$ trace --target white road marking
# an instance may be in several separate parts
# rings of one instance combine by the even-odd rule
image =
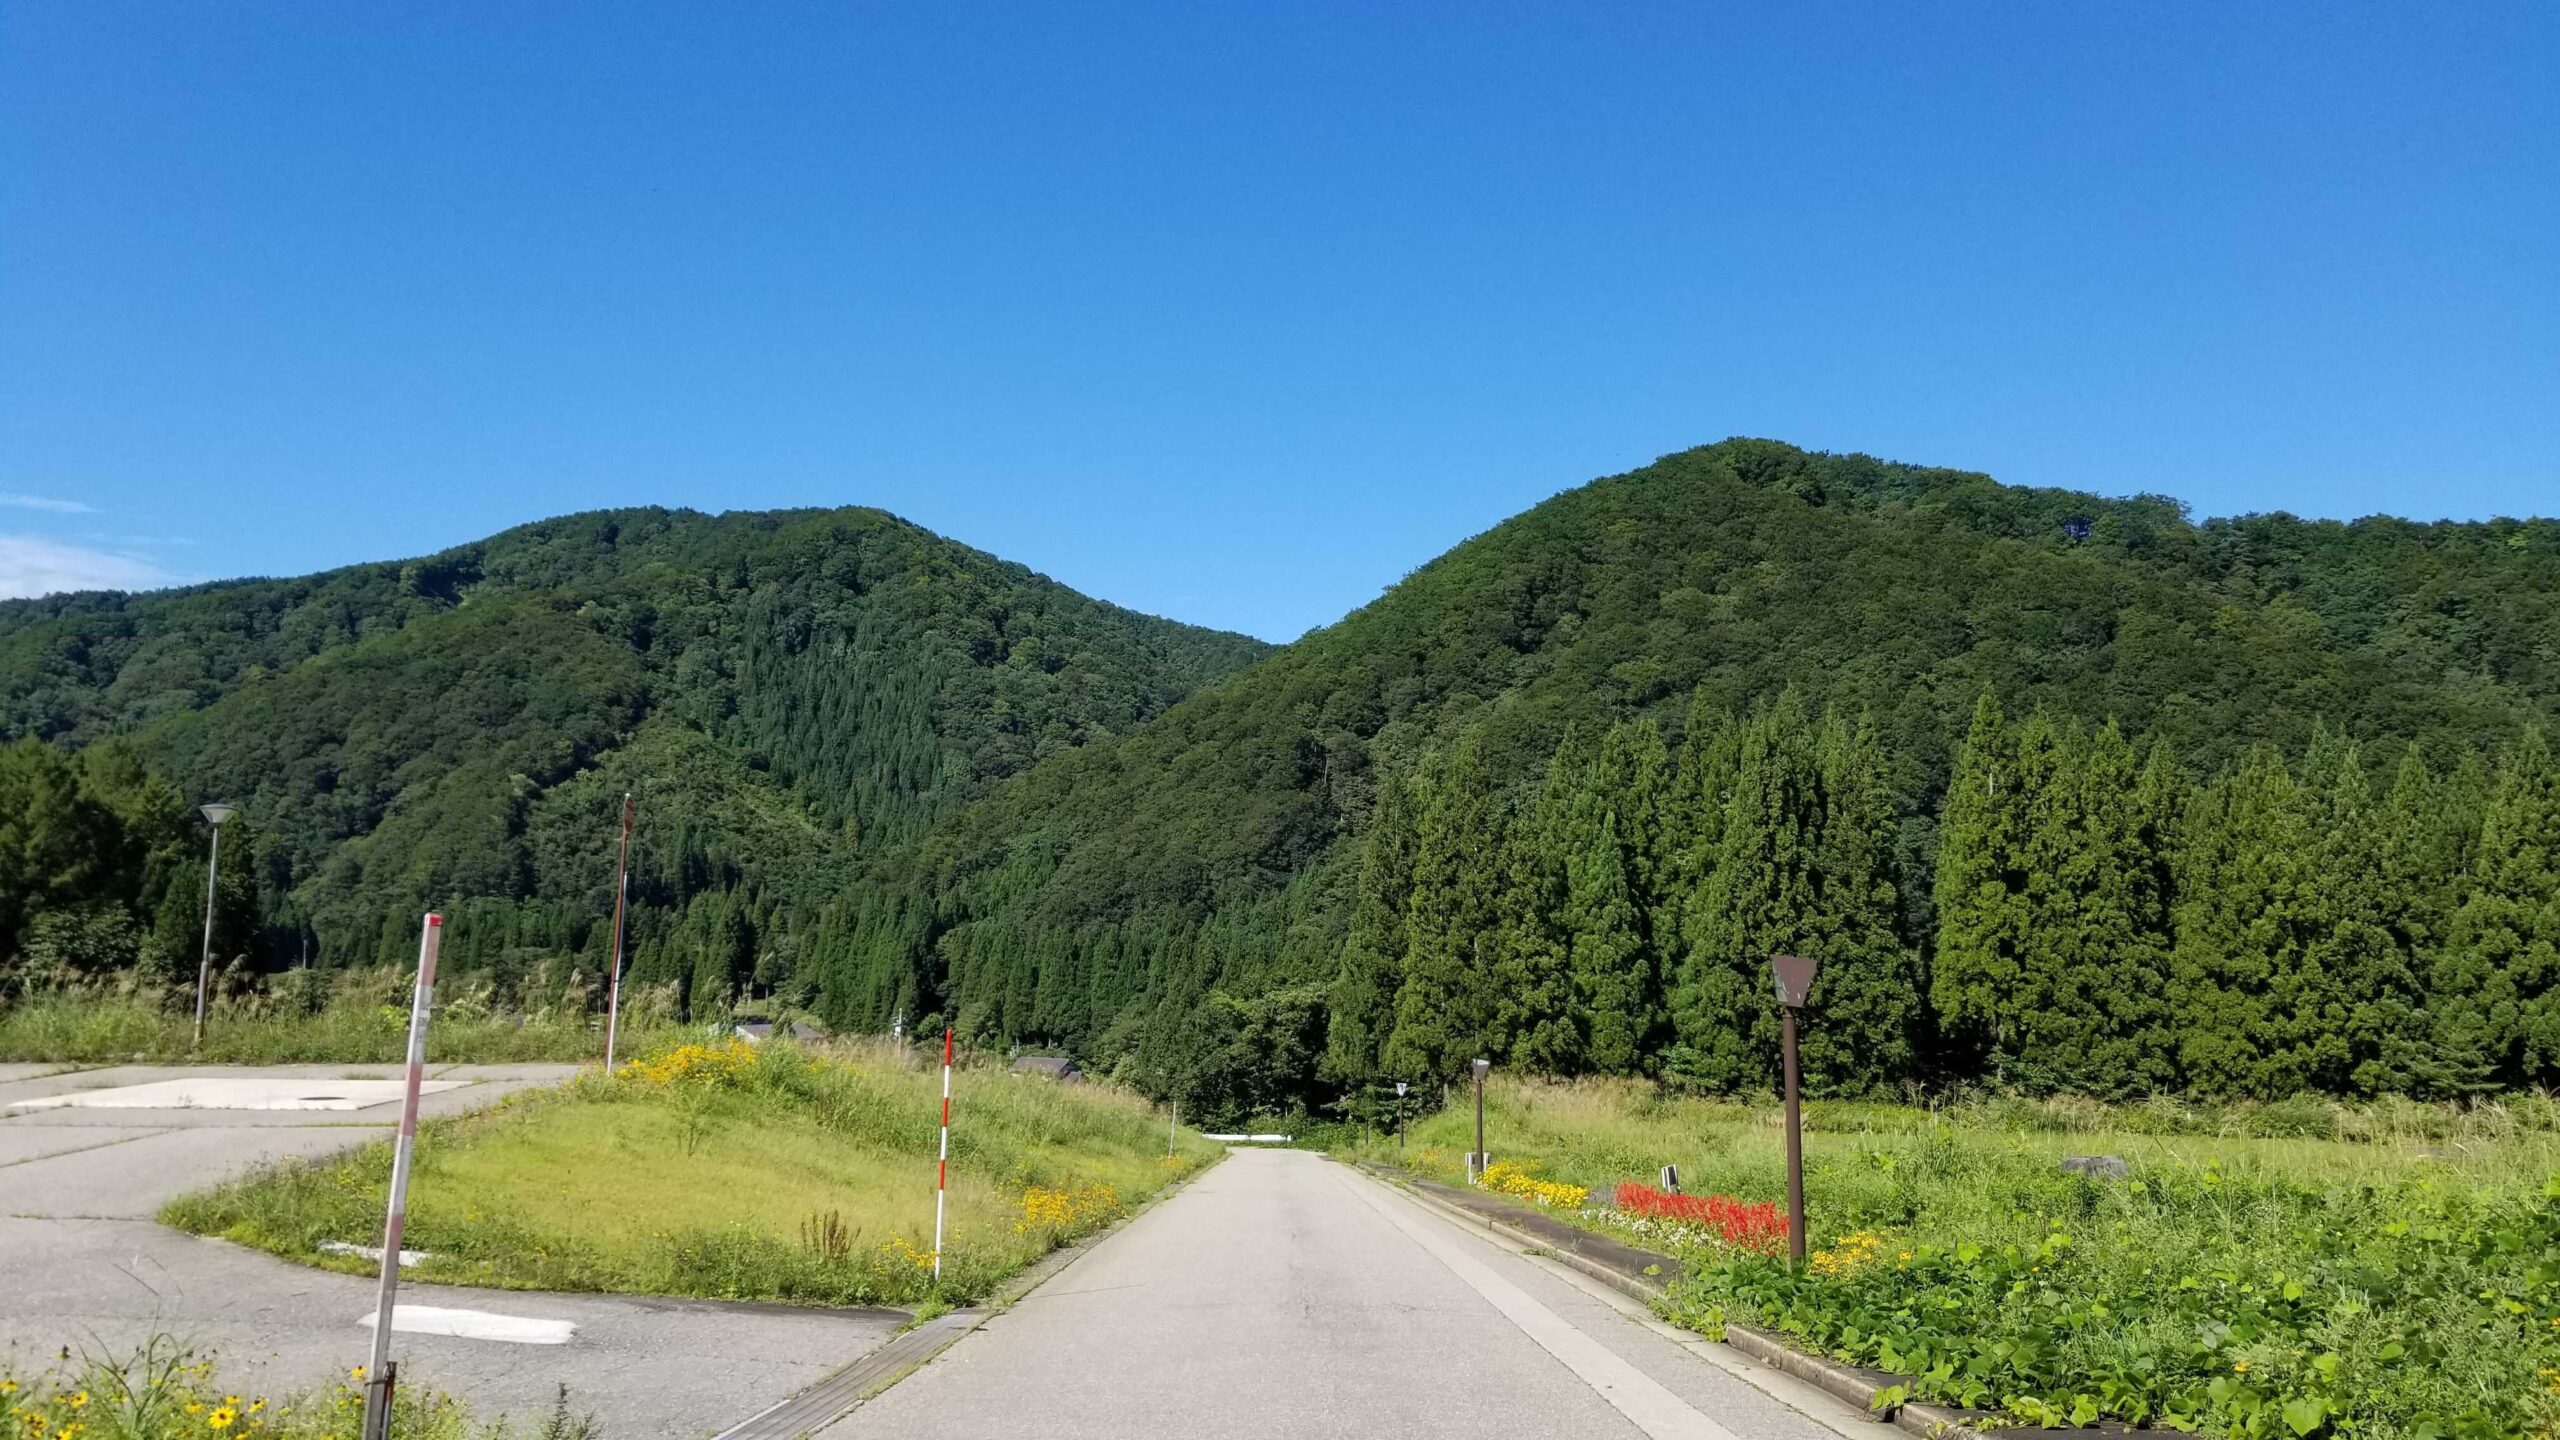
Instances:
[[[79,1091],[12,1102],[11,1111],[29,1111],[62,1108],[131,1109],[318,1110],[350,1111],[399,1100],[404,1092],[402,1080],[331,1080],[318,1078],[225,1076],[166,1080],[112,1088]],[[422,1094],[460,1088],[468,1081],[424,1081]]]
[[[401,1304],[395,1306],[392,1328],[395,1333],[413,1333],[527,1344],[554,1345],[569,1343],[575,1332],[575,1321],[538,1319],[461,1309]],[[369,1308],[355,1323],[370,1331],[376,1323],[376,1312]]]
[[[1421,1246],[1653,1440],[1737,1440],[1733,1433],[1481,1262],[1431,1220],[1414,1215],[1407,1207],[1371,1193],[1369,1184],[1341,1174],[1337,1176],[1363,1201]]]

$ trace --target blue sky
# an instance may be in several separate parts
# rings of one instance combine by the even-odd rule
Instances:
[[[731,508],[874,503],[1120,603],[1280,639],[1335,618],[1451,544],[1562,488],[1736,432],[1982,470],[2016,482],[2178,494],[2198,510],[2475,517],[2560,510],[2560,8],[2536,4],[2235,6],[981,5],[376,5],[0,0],[0,593],[283,572],[424,552],[546,514],[638,502]]]

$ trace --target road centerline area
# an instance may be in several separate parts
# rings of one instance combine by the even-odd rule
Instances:
[[[1467,1437],[1471,1440],[1659,1440],[1834,1440],[1834,1432],[1543,1273],[1528,1259],[1487,1245],[1312,1152],[1241,1150],[1073,1261],[1052,1281],[820,1433],[827,1440],[942,1440],[954,1434],[1010,1433],[1140,1440],[1194,1440],[1198,1437]]]

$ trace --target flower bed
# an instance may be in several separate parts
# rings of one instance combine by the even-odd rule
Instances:
[[[1726,1244],[1772,1254],[1786,1245],[1788,1221],[1775,1202],[1746,1203],[1721,1194],[1694,1196],[1667,1192],[1636,1182],[1623,1182],[1615,1188],[1616,1208],[1631,1216],[1669,1221],[1691,1226],[1722,1239]]]

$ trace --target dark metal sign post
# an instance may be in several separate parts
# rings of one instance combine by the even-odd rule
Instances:
[[[1403,1152],[1405,1137],[1404,1100],[1409,1087],[1409,1082],[1399,1081],[1395,1085],[1397,1097],[1397,1146],[1399,1155]]]
[[[1819,964],[1814,959],[1773,953],[1769,960],[1781,1007],[1785,1145],[1789,1215],[1789,1245],[1791,1260],[1799,1266],[1806,1260],[1806,1220],[1803,1179],[1796,1012],[1805,1004]]]

